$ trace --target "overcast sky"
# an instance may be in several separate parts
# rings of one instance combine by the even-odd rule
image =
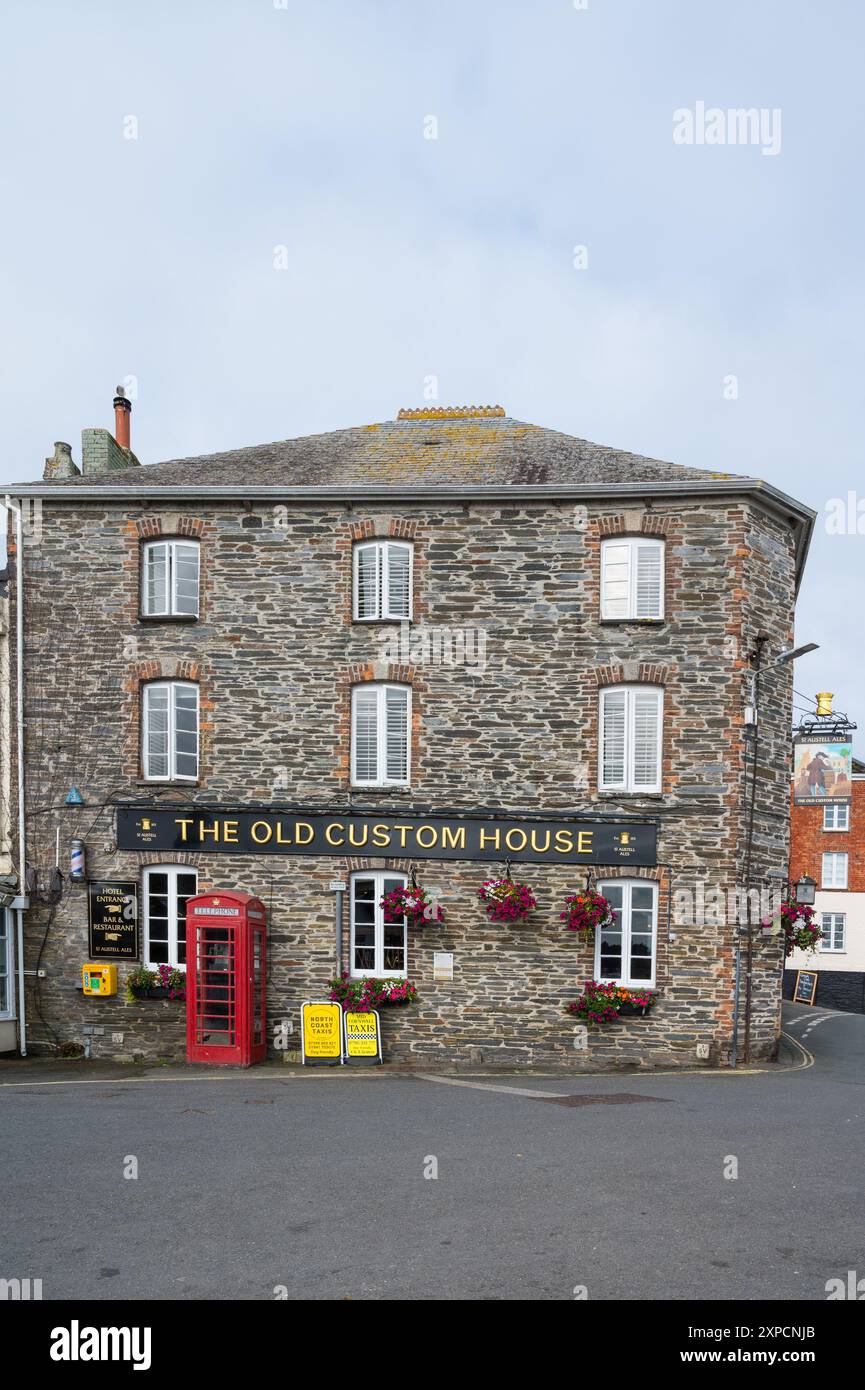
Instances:
[[[861,616],[865,607],[865,533],[828,534],[825,517],[831,498],[864,500],[862,199],[865,8],[858,0],[498,0],[325,0],[169,0],[41,3],[5,0],[0,64],[5,212],[2,224],[2,482],[38,478],[55,439],[69,440],[78,461],[82,426],[113,426],[113,386],[134,377],[133,447],[143,464],[391,418],[400,406],[424,405],[424,382],[437,377],[439,404],[502,403],[508,414],[605,444],[695,466],[762,476],[820,512],[800,602],[796,637],[822,647],[796,664],[797,691],[834,690],[837,704],[865,725]],[[737,129],[716,125],[726,143],[698,143],[699,103],[711,108],[756,108],[767,113],[757,143],[730,143]],[[682,110],[694,113],[694,144],[676,143],[687,126]]]

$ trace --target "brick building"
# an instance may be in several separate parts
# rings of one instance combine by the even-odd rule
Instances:
[[[771,634],[770,653],[790,645],[795,597],[814,513],[760,480],[650,460],[510,419],[498,407],[401,411],[396,421],[144,467],[130,451],[128,403],[119,396],[115,432],[84,430],[81,471],[59,443],[42,479],[11,493],[33,522],[25,545],[9,544],[26,621],[22,654],[25,716],[28,1038],[35,1049],[91,1035],[96,1056],[183,1056],[183,1007],[166,1000],[127,1001],[121,985],[136,960],[121,960],[116,998],[82,998],[81,965],[88,960],[87,886],[68,880],[69,844],[83,841],[88,879],[138,885],[140,962],[182,964],[185,900],[197,889],[242,889],[261,896],[269,912],[268,1017],[296,1021],[302,1000],[324,998],[337,961],[350,972],[407,975],[419,989],[415,1006],[383,1010],[385,1057],[434,1064],[613,1066],[727,1061],[733,1036],[735,926],[695,907],[704,888],[731,893],[741,884],[746,847],[748,767],[742,708],[756,636]],[[751,881],[787,868],[790,680],[786,666],[763,690]],[[778,941],[757,940],[739,993],[751,1056],[772,1056],[777,1042],[782,963]],[[590,976],[657,991],[651,1013],[593,1030],[583,1051],[564,1008]],[[592,947],[565,930],[559,912],[590,871],[616,908],[616,922]],[[487,920],[476,890],[510,861],[539,904],[525,924],[506,927]],[[412,875],[441,900],[443,926],[389,928],[378,904],[383,889]],[[433,978],[434,953],[452,953],[453,979]],[[347,883],[337,945],[333,878]]]
[[[849,805],[796,805],[791,797],[791,880],[807,875],[816,882],[815,911],[823,930],[823,939],[813,954],[795,950],[786,962],[784,994],[792,998],[797,970],[817,971],[818,978],[814,1004],[847,1011],[865,1012],[865,763],[853,758],[852,797]]]

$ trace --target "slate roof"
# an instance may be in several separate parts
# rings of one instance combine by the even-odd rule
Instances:
[[[206,455],[174,460],[101,474],[54,480],[52,486],[63,489],[104,484],[112,486],[182,486],[235,484],[254,486],[284,486],[454,484],[497,485],[632,483],[734,477],[608,448],[550,429],[505,417],[467,414],[461,417],[400,419]]]

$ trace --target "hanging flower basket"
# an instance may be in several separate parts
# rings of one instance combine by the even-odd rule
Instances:
[[[341,975],[330,980],[330,1000],[339,1003],[344,1011],[365,1012],[387,1005],[408,1005],[415,1002],[417,991],[416,986],[406,978],[385,978],[365,977],[351,978],[348,971],[343,971]]]
[[[646,1015],[656,1001],[657,995],[651,990],[631,990],[610,982],[586,980],[583,994],[566,1006],[566,1013],[591,1026],[614,1021],[621,1016]]]
[[[487,879],[478,891],[478,897],[483,904],[491,921],[510,922],[521,920],[538,905],[534,896],[526,885],[513,882],[510,878]]]
[[[822,938],[822,927],[814,922],[814,909],[811,905],[799,903],[794,899],[789,899],[781,904],[779,925],[784,934],[785,957],[790,956],[796,948],[812,953]],[[761,925],[765,929],[771,929],[775,924],[768,918],[762,920]]]
[[[405,917],[409,925],[437,925],[443,923],[444,915],[441,906],[429,896],[422,887],[414,884],[408,886],[400,885],[384,894],[380,900],[385,922],[401,922]]]
[[[606,925],[613,918],[613,908],[609,901],[600,893],[588,889],[565,898],[566,910],[560,914],[560,920],[565,922],[568,930],[578,933],[587,944],[593,942],[596,928]]]

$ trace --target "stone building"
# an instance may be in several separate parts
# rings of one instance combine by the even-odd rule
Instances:
[[[269,1023],[297,1022],[302,1000],[326,998],[334,969],[407,977],[418,987],[414,1006],[382,1009],[385,1059],[432,1065],[614,1067],[727,1062],[733,1038],[737,928],[731,915],[706,916],[705,894],[733,896],[744,882],[749,774],[743,705],[754,642],[768,634],[767,653],[787,647],[814,513],[760,480],[676,465],[617,451],[506,417],[499,407],[401,411],[395,421],[142,467],[130,451],[128,402],[118,395],[116,431],[84,430],[81,471],[60,443],[40,482],[13,488],[17,502],[42,507],[38,540],[14,554],[13,609],[23,591],[27,859],[30,903],[26,927],[29,1038],[34,1049],[87,1038],[95,1056],[183,1056],[183,1007],[172,1000],[127,1000],[122,984],[135,963],[183,965],[184,905],[192,891],[241,889],[260,896],[269,911]],[[761,883],[788,863],[789,668],[780,668],[763,688],[750,882]],[[83,842],[87,880],[138,886],[138,952],[118,961],[119,993],[103,1000],[81,995],[81,966],[89,960],[87,884],[68,877],[71,840]],[[772,1056],[777,1043],[782,962],[779,942],[757,939],[741,965],[738,1056]],[[564,1009],[591,977],[656,992],[650,1013],[582,1032]],[[444,924],[406,927],[383,922],[381,894],[412,876],[442,905]],[[590,880],[605,892],[617,914],[593,945],[564,928],[564,899]],[[533,891],[537,909],[513,926],[489,921],[477,894],[481,883],[509,872]]]

